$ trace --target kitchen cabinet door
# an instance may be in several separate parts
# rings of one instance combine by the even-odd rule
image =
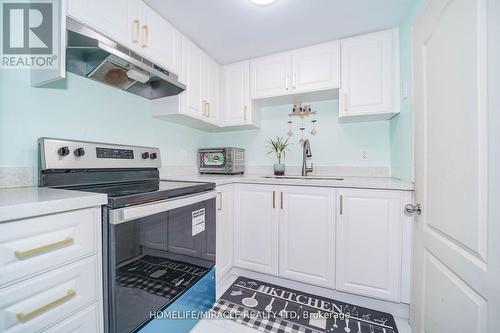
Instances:
[[[340,103],[339,112],[340,117],[385,114],[390,116],[399,112],[399,51],[398,30],[394,29],[345,39],[341,41],[342,54]]]
[[[233,223],[233,203],[234,205],[233,194],[234,194],[232,185],[227,185],[217,188],[217,194],[216,229],[216,272],[217,284],[230,271],[233,264],[233,230],[234,232]]]
[[[249,95],[249,77],[250,65],[249,61],[244,61],[224,66],[223,68],[224,78],[224,110],[225,114],[224,121],[224,125],[241,125],[250,124],[252,121],[252,113],[250,109],[251,105]]]
[[[106,0],[108,1],[92,0],[83,1],[79,0],[68,0],[68,15],[83,23],[114,40],[130,47],[139,48],[140,20],[140,13],[139,8],[141,0]]]
[[[140,2],[141,6],[140,10],[141,14],[140,41],[140,46],[145,57],[165,67],[167,70],[177,74],[179,73],[179,49],[181,46],[181,34],[168,22],[153,9],[141,1]]]
[[[279,222],[280,226],[279,249],[279,276],[303,282],[331,288],[335,288],[335,190],[328,188],[298,187],[280,187],[280,215]]]
[[[250,99],[256,99],[268,97],[280,96],[289,94],[291,90],[291,77],[290,73],[291,67],[291,53],[289,52],[278,54],[250,60],[250,84],[251,88],[250,95]]]
[[[276,194],[272,186],[260,185],[237,184],[235,188],[234,223],[234,265],[246,269],[267,274],[274,275],[278,275],[278,211],[276,208]]]
[[[181,100],[182,108],[181,113],[192,117],[200,119],[204,118],[205,111],[204,110],[204,105],[202,102],[202,96],[203,92],[202,87],[202,71],[204,59],[204,53],[196,45],[183,36],[182,41],[182,73],[181,80],[186,86],[186,90],[181,95]]]
[[[202,70],[202,89],[203,91],[202,106],[204,109],[204,114],[207,121],[212,123],[217,124],[219,120],[219,115],[220,73],[219,65],[212,59],[208,55],[204,55],[203,65]]]
[[[340,189],[338,193],[337,228],[336,239],[336,289],[342,291],[398,302],[400,301],[400,288],[402,273],[402,229],[403,213],[401,192],[385,190],[351,189]]]
[[[291,88],[294,93],[301,93],[313,91],[317,91],[340,88],[340,42],[332,42],[299,49],[292,52],[292,81]]]

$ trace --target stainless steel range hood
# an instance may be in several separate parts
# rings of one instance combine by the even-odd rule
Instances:
[[[123,90],[150,99],[154,99],[178,94],[186,89],[185,85],[179,82],[176,75],[146,59],[122,45],[115,42],[80,23],[67,17],[67,37],[66,62],[68,71]]]

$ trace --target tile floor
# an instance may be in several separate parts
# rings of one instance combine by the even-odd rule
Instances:
[[[191,331],[190,333],[253,333],[260,332],[259,330],[252,328],[246,326],[227,319],[222,320],[212,319],[204,319],[199,322]],[[395,317],[395,319],[399,332],[400,333],[413,333],[408,323],[408,320],[403,318]]]

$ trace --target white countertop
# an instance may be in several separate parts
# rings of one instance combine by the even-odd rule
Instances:
[[[22,188],[0,189],[0,222],[26,218],[42,215],[52,214],[72,210],[103,205],[107,203],[107,196],[104,194],[46,188],[32,187],[24,187]]]
[[[162,180],[179,180],[190,181],[213,182],[217,185],[222,185],[234,183],[270,184],[275,185],[309,186],[324,187],[349,188],[364,188],[375,189],[398,190],[412,191],[415,185],[411,182],[406,182],[395,178],[379,177],[340,177],[344,178],[343,180],[305,179],[291,179],[267,178],[263,175],[253,175],[249,174],[239,175],[217,175],[213,174],[205,175],[195,174],[197,175],[187,175],[162,177]],[[310,176],[313,177],[323,177],[321,176]]]

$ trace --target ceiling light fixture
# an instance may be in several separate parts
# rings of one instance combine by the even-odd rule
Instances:
[[[275,2],[277,0],[249,0],[253,3],[257,5],[266,6],[264,5],[269,5]]]

